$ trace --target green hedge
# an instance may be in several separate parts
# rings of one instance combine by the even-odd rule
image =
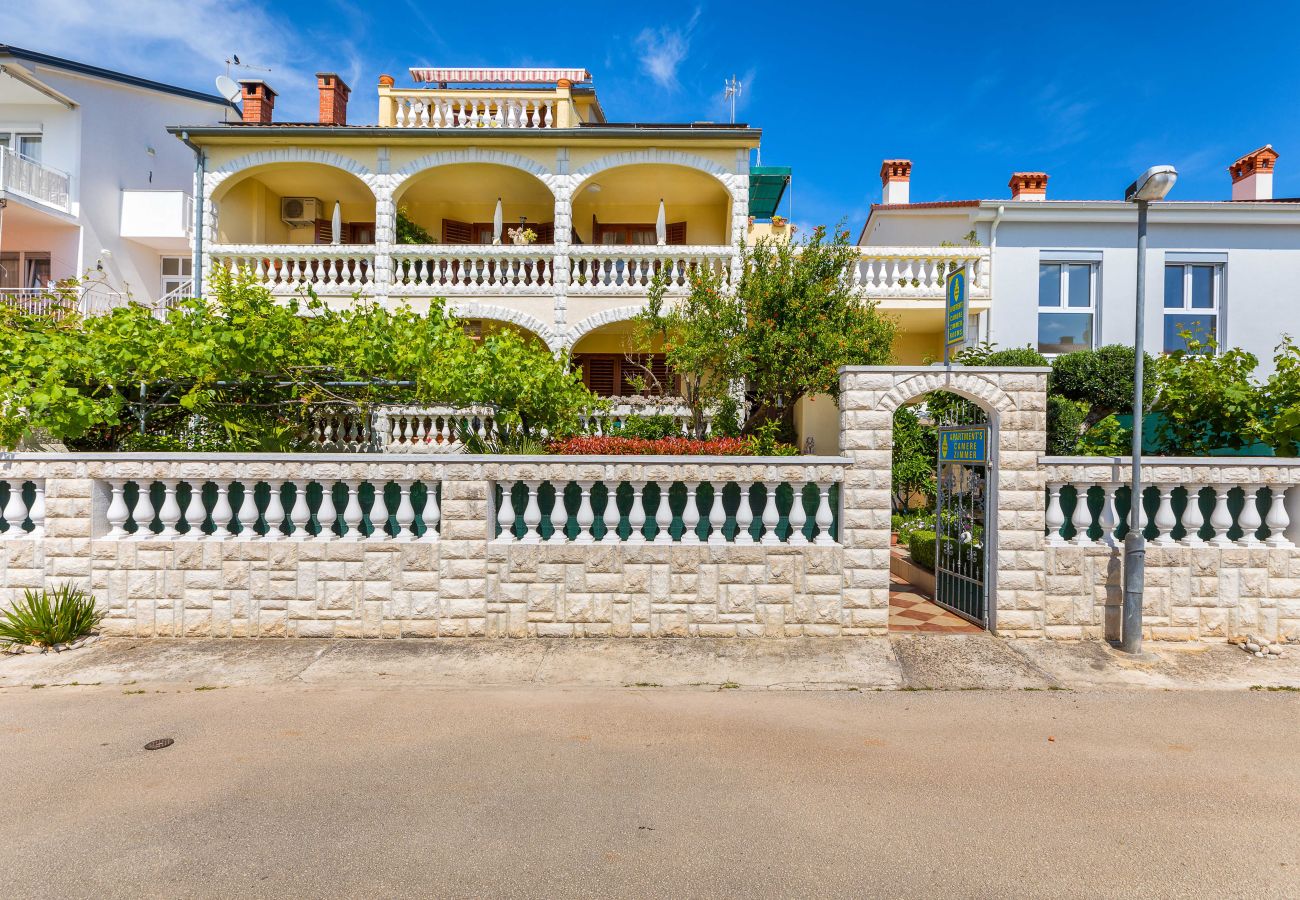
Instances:
[[[936,544],[936,535],[932,532],[919,532],[913,532],[909,539],[908,544],[909,554],[914,562],[922,567],[931,571],[935,570]]]

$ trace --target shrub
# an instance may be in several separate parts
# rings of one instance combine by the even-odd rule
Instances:
[[[1060,355],[1053,362],[1048,384],[1049,394],[1086,404],[1086,413],[1081,424],[1085,432],[1108,416],[1120,411],[1131,411],[1134,385],[1135,352],[1132,346],[1108,345],[1094,350],[1084,350]],[[1149,406],[1156,392],[1155,361],[1147,354],[1144,365],[1149,376],[1144,383],[1145,405]]]
[[[577,436],[549,443],[548,448],[549,453],[560,455],[689,455],[754,456],[751,443],[747,440],[732,438],[701,440],[679,437],[652,440],[614,436]]]
[[[1049,395],[1047,399],[1047,454],[1057,456],[1070,456],[1077,454],[1088,404],[1067,399],[1061,396]]]
[[[905,520],[904,516],[897,514],[893,514],[891,517],[891,530],[894,534],[899,532]]]
[[[783,422],[773,420],[759,426],[754,433],[746,439],[750,449],[750,455],[759,456],[790,456],[799,455],[798,447],[780,441],[778,435],[783,429]]]
[[[622,437],[655,440],[679,436],[680,432],[675,419],[668,415],[634,415],[628,416],[618,434]]]
[[[1041,367],[1046,367],[1051,364],[1041,353],[1029,346],[997,350],[992,343],[984,342],[979,344],[964,348],[955,356],[955,361],[963,365],[974,366]]]
[[[907,543],[909,554],[916,564],[931,571],[935,570],[936,546],[936,535],[932,532],[918,531],[911,533]]]
[[[722,438],[739,437],[741,433],[739,406],[735,398],[729,394],[720,399],[713,417],[711,436]]]
[[[96,608],[94,598],[85,592],[64,583],[52,592],[27,590],[22,600],[0,614],[0,641],[48,647],[73,641],[92,632],[100,623],[103,613]]]

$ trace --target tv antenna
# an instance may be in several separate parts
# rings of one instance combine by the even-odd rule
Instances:
[[[231,56],[225,59],[226,69],[226,76],[229,77],[231,66],[252,71],[269,72],[273,70],[269,67],[263,67],[243,62],[237,54],[232,53]]]
[[[724,101],[730,100],[731,106],[730,112],[731,118],[731,124],[735,124],[736,118],[736,104],[738,96],[743,92],[743,85],[733,73],[731,78],[724,83],[725,88],[724,93]]]

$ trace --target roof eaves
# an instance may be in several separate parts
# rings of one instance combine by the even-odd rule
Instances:
[[[164,83],[75,61],[6,44],[0,44],[0,58],[7,57],[60,69],[74,74],[111,81],[129,86],[178,96],[235,109],[233,104],[219,96]]]

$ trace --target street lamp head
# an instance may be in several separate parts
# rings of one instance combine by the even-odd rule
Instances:
[[[1132,184],[1125,190],[1125,200],[1129,202],[1147,201],[1147,202],[1163,200],[1175,184],[1177,177],[1177,170],[1172,166],[1164,165],[1150,167]]]

